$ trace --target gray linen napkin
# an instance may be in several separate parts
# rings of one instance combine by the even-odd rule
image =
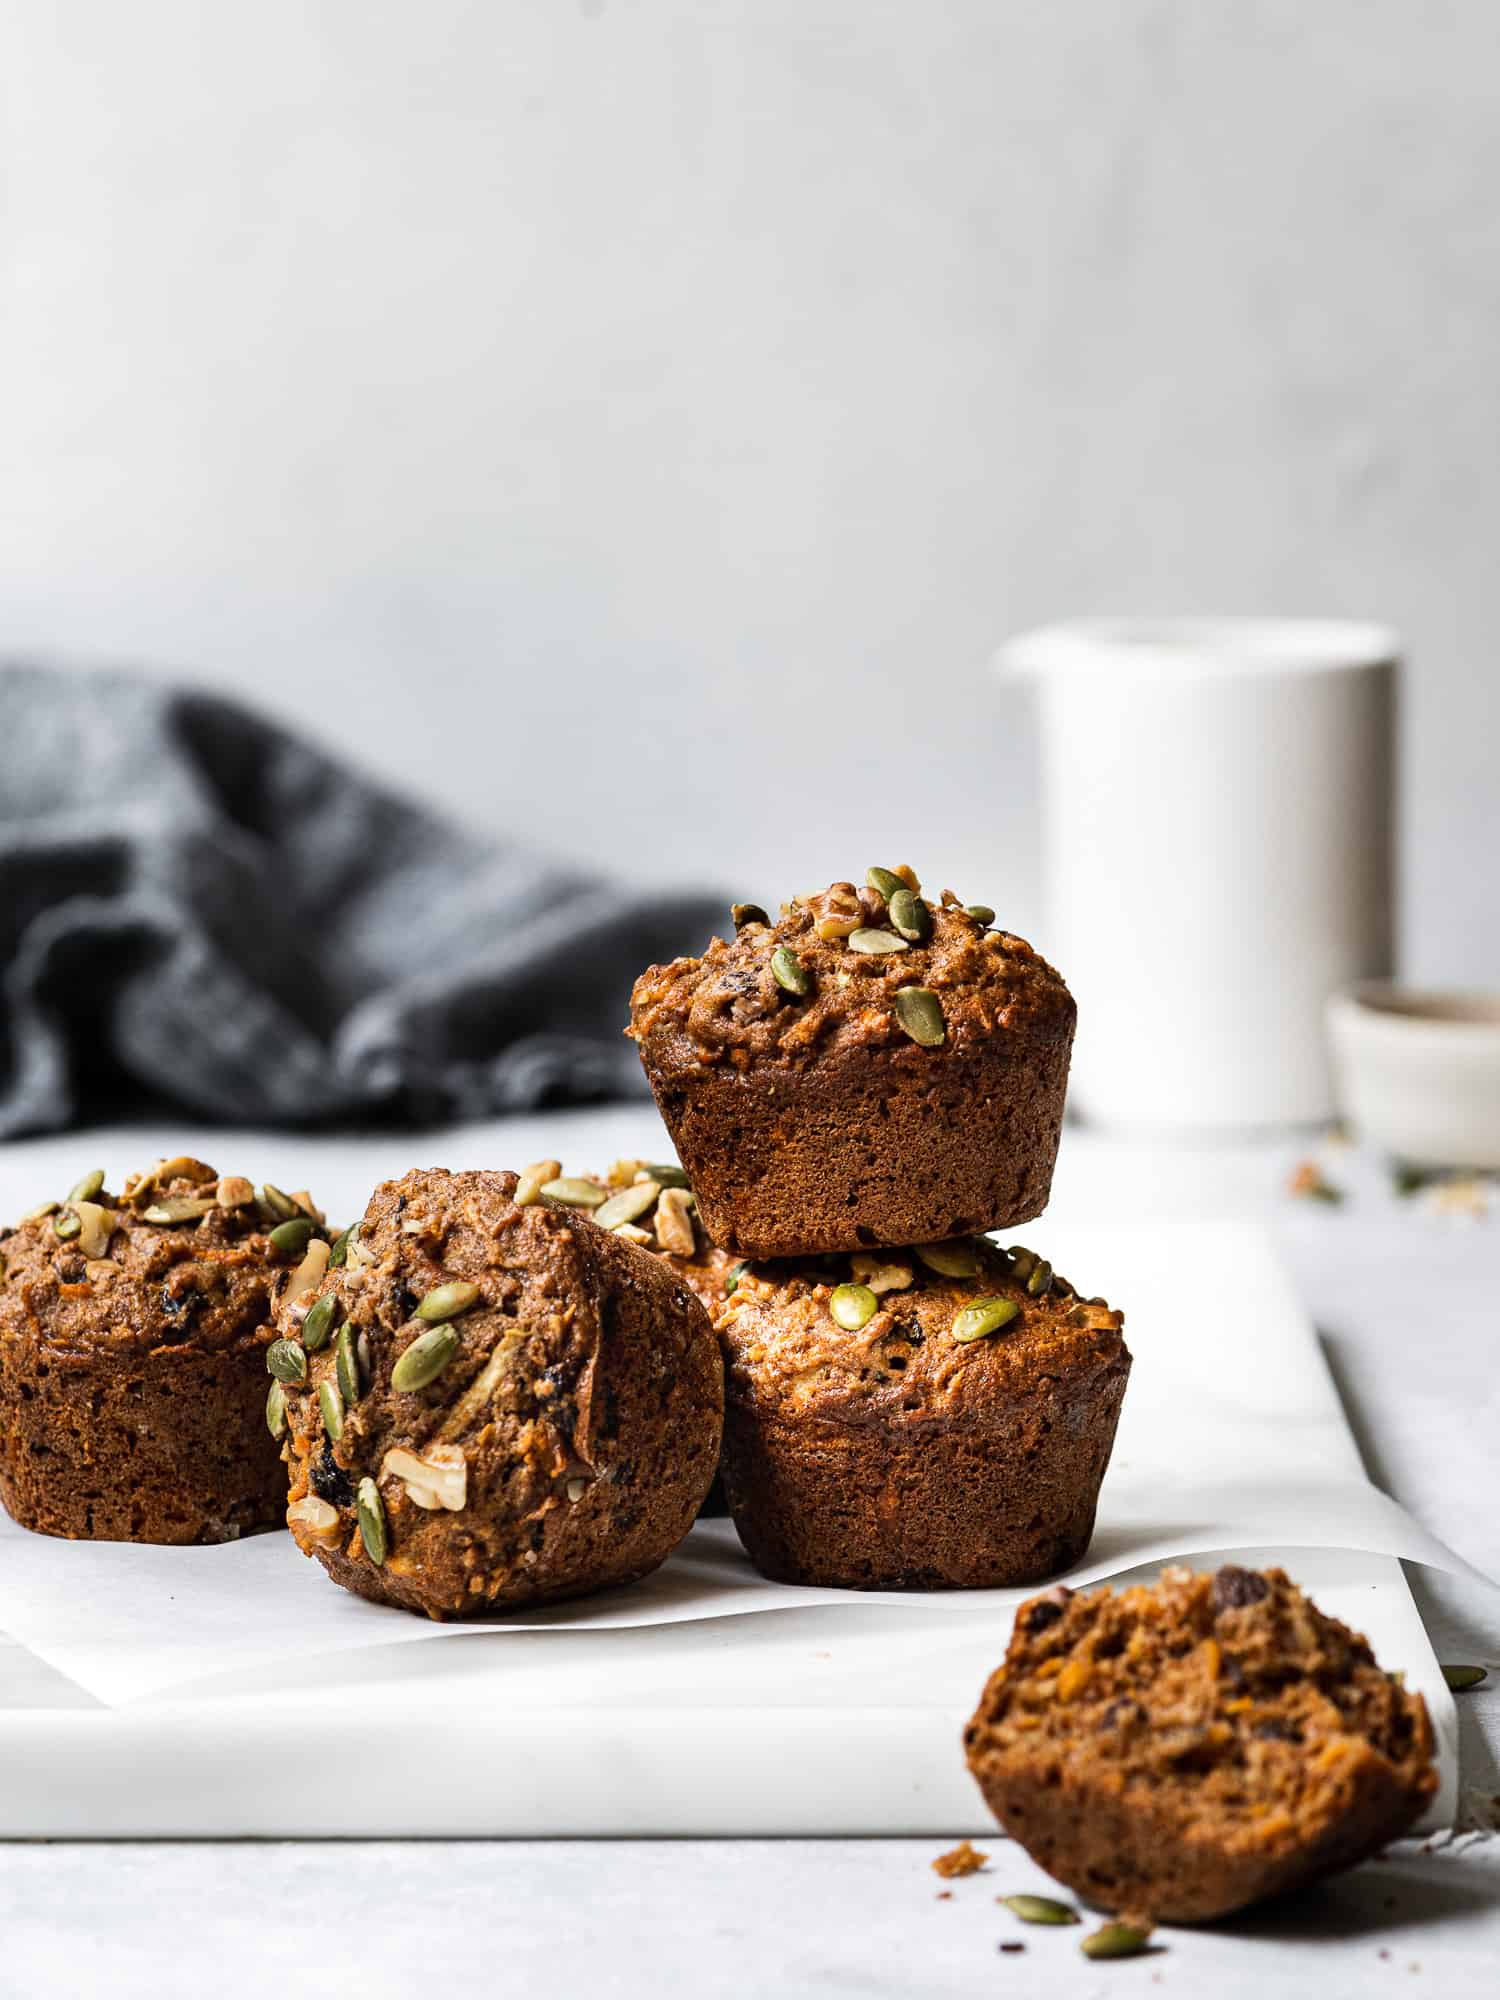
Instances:
[[[308,743],[233,702],[136,674],[0,664],[0,1138],[166,1103],[223,1120],[301,1125],[332,1120],[446,1120],[641,1092],[644,1087],[633,1046],[623,1038],[631,979],[648,963],[698,948],[727,912],[719,898],[640,894],[449,824],[344,768]]]

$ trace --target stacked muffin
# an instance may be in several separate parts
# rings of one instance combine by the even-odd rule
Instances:
[[[1076,1009],[1062,978],[1021,939],[994,927],[994,911],[946,892],[927,900],[912,870],[872,868],[862,888],[846,882],[785,905],[776,923],[757,905],[735,906],[735,937],[642,975],[635,988],[631,1031],[712,1244],[737,1256],[715,1319],[727,1370],[723,1474],[737,1530],[760,1569],[783,1580],[857,1587],[974,1587],[1033,1582],[1075,1561],[1087,1546],[1130,1365],[1118,1311],[1079,1295],[1033,1250],[978,1239],[1039,1215],[1048,1197],[1059,1138]]]

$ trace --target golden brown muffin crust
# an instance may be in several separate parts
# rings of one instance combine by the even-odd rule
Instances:
[[[635,982],[632,1033],[637,1040],[682,1038],[697,1061],[747,1069],[772,1064],[794,1068],[839,1050],[898,1047],[912,1040],[899,1018],[894,998],[901,988],[921,988],[937,996],[950,1045],[958,1050],[1009,1033],[1071,1034],[1076,1007],[1061,977],[1022,938],[990,928],[988,911],[974,916],[949,890],[938,901],[922,900],[930,933],[924,940],[903,939],[891,927],[889,903],[877,892],[845,882],[786,904],[776,924],[747,920],[730,940],[714,938],[702,956],[651,967]],[[795,993],[778,980],[774,960],[782,950],[793,955],[808,991]],[[874,954],[851,947],[849,935],[881,934],[896,947]],[[839,934],[857,912],[858,921],[847,935]]]
[[[728,1296],[716,1319],[727,1364],[723,1479],[738,1532],[757,1568],[786,1581],[860,1588],[977,1588],[1037,1581],[1076,1562],[1087,1546],[1130,1367],[1119,1314],[1100,1300],[1081,1300],[1031,1251],[954,1240],[926,1248],[946,1268],[933,1271],[915,1251],[886,1251],[750,1266],[730,1273]]]
[[[276,1206],[239,1176],[221,1176],[204,1162],[180,1155],[130,1179],[122,1194],[111,1194],[89,1176],[66,1201],[46,1204],[0,1239],[0,1499],[25,1526],[67,1536],[173,1542],[221,1540],[281,1520],[285,1478],[264,1419],[264,1354],[276,1293],[288,1283],[323,1221],[315,1209],[275,1190]]]
[[[291,1470],[289,1526],[338,1581],[364,1595],[441,1618],[576,1594],[639,1577],[662,1561],[690,1525],[716,1467],[722,1415],[722,1371],[702,1306],[661,1261],[596,1227],[577,1209],[533,1198],[519,1206],[515,1174],[426,1171],[381,1186],[319,1294],[284,1311],[278,1331],[298,1347],[310,1326],[319,1334],[302,1379],[285,1383]],[[440,1327],[449,1354],[429,1380],[402,1381],[403,1357]],[[359,1505],[370,1489],[377,1493],[385,1560],[373,1559]],[[454,1311],[432,1311],[457,1286],[465,1302]]]
[[[1076,1594],[1057,1588],[1019,1609],[1004,1663],[992,1676],[965,1737],[971,1769],[996,1817],[1044,1868],[1102,1907],[1169,1920],[1207,1920],[1355,1862],[1408,1829],[1436,1791],[1432,1733],[1424,1702],[1376,1664],[1366,1640],[1313,1605],[1279,1568],[1257,1573],[1228,1564],[1211,1575],[1173,1567],[1155,1585]]]
[[[961,1259],[973,1266],[965,1276],[932,1270],[919,1250],[885,1250],[746,1266],[716,1317],[735,1396],[786,1417],[821,1416],[843,1422],[916,1427],[927,1423],[984,1422],[1042,1379],[1118,1371],[1129,1359],[1121,1332],[1125,1317],[1101,1300],[1084,1301],[1031,1250],[960,1240],[930,1247],[928,1254],[950,1263]],[[989,1299],[1001,1301],[1010,1316],[995,1331],[969,1340],[955,1338],[955,1323]],[[874,1296],[874,1309],[864,1323],[852,1328],[834,1318],[835,1294],[857,1289]],[[869,1296],[852,1301],[851,1317],[870,1308]]]

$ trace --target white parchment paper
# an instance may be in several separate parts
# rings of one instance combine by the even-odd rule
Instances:
[[[1366,1479],[1315,1338],[1259,1232],[1241,1226],[1181,1224],[1143,1232],[1079,1226],[1045,1245],[1059,1266],[1124,1307],[1135,1365],[1092,1548],[1066,1581],[1091,1583],[1151,1561],[1252,1547],[1294,1550],[1349,1548],[1459,1570],[1466,1566]],[[260,1670],[270,1682],[308,1659],[400,1645],[498,1642],[518,1633],[608,1633],[638,1628],[837,1606],[854,1618],[875,1605],[973,1615],[1008,1627],[1010,1611],[1030,1590],[911,1594],[810,1589],[767,1583],[748,1565],[727,1522],[701,1523],[662,1569],[638,1585],[560,1606],[442,1625],[365,1603],[337,1588],[280,1533],[217,1548],[179,1549],[62,1541],[30,1535],[6,1520],[0,1528],[0,1626],[108,1706],[148,1703],[227,1677],[240,1685]]]

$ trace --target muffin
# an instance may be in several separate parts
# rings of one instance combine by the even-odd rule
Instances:
[[[268,1357],[271,1423],[285,1426],[290,1479],[287,1525],[337,1582],[365,1597],[440,1619],[568,1597],[636,1579],[660,1564],[689,1528],[717,1466],[722,1416],[722,1367],[704,1308],[663,1262],[508,1173],[415,1171],[377,1188],[363,1219],[337,1246],[324,1284],[284,1311]]]
[[[970,1768],[997,1819],[1040,1865],[1092,1903],[1109,1910],[1185,1922],[1214,1919],[1363,1859],[1413,1826],[1437,1789],[1432,1730],[1423,1700],[1377,1666],[1365,1639],[1318,1610],[1279,1569],[1258,1572],[1227,1566],[1210,1575],[1173,1567],[1153,1586],[1073,1594],[1060,1587],[1020,1607],[1004,1663],[991,1678],[965,1737]]]
[[[663,1119],[696,1194],[707,1234],[718,1248],[753,1259],[932,1241],[1018,1223],[1040,1214],[1048,1199],[1061,1124],[1076,1010],[1063,980],[1023,940],[993,928],[993,912],[944,892],[938,901],[922,900],[912,871],[873,869],[864,889],[845,882],[785,905],[775,925],[756,906],[736,905],[733,940],[714,939],[703,956],[649,968],[635,983],[630,1027]]]
[[[0,1238],[0,1500],[22,1526],[63,1537],[164,1543],[216,1543],[282,1521],[286,1477],[265,1419],[265,1356],[275,1298],[294,1291],[328,1250],[321,1217],[305,1193],[292,1197],[178,1156],[127,1182],[123,1195],[109,1194],[98,1171],[82,1179],[64,1202],[49,1202]]]
[[[727,1366],[723,1475],[736,1528],[756,1567],[775,1580],[854,1588],[967,1588],[1035,1582],[1078,1561],[1089,1541],[1131,1361],[1120,1332],[1124,1316],[1098,1300],[1084,1301],[1033,1252],[960,1239],[903,1252],[871,1252],[746,1267],[716,1319]]]

